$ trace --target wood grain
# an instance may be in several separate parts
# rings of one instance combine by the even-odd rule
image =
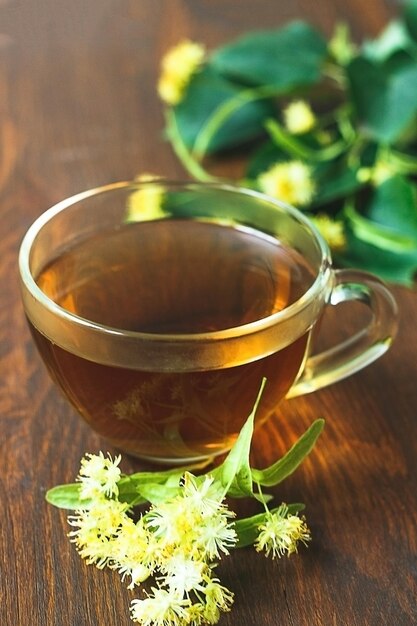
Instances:
[[[116,574],[85,566],[68,541],[65,514],[45,504],[45,489],[55,484],[73,480],[84,452],[106,449],[106,444],[85,426],[53,386],[30,339],[21,308],[16,264],[19,242],[32,220],[57,200],[81,190],[148,171],[180,179],[184,173],[162,136],[163,116],[155,91],[160,55],[185,35],[214,47],[247,30],[277,25],[299,16],[310,20],[329,34],[337,20],[348,19],[356,36],[375,35],[397,7],[388,0],[325,0],[321,2],[250,0],[90,0],[19,2],[0,2],[0,165],[1,249],[0,264],[1,301],[0,316],[0,499],[0,625],[5,626],[129,626],[128,604],[133,594],[122,587]],[[275,494],[285,501],[304,501],[314,539],[310,547],[289,559],[270,561],[250,550],[239,551],[221,565],[222,580],[236,591],[236,601],[232,613],[221,618],[224,626],[412,626],[417,624],[417,472],[417,358],[416,293],[396,288],[401,317],[399,336],[390,352],[369,368],[345,381],[313,395],[282,403],[275,417],[255,436],[254,459],[260,466],[275,459],[318,415],[327,418],[326,430],[311,457]],[[139,466],[127,457],[123,462],[125,472]]]

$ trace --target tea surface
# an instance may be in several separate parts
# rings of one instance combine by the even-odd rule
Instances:
[[[311,271],[301,257],[280,245],[274,239],[251,230],[242,230],[210,223],[181,220],[163,220],[132,224],[90,239],[68,251],[45,268],[36,281],[45,293],[62,307],[82,317],[105,325],[127,330],[151,332],[202,332],[229,328],[258,320],[284,308],[299,298],[312,281]]]

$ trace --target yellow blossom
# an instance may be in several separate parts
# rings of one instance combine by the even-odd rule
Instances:
[[[229,548],[234,547],[237,541],[236,531],[230,521],[234,515],[222,501],[223,497],[218,489],[214,484],[212,476],[206,476],[204,480],[198,484],[195,477],[185,472],[183,488],[179,496],[152,506],[146,517],[147,524],[153,535],[159,539],[160,549],[166,557],[179,550],[184,554],[210,561],[216,558],[220,558],[220,553],[229,554]]]
[[[148,578],[155,567],[158,552],[152,535],[145,526],[141,517],[136,524],[131,518],[126,515],[122,520],[118,530],[117,534],[112,543],[110,556],[112,569],[117,569],[123,582],[128,575],[131,579],[131,583],[127,587],[131,589]]]
[[[79,510],[75,511],[74,515],[68,517],[69,525],[76,529],[69,533],[70,540],[75,543],[77,549],[81,557],[87,560],[88,564],[94,564],[101,569],[112,560],[113,542],[126,516],[127,505],[116,500],[109,500],[104,498],[101,500],[96,500],[89,510]]]
[[[339,220],[335,220],[324,214],[318,214],[310,219],[320,232],[325,240],[326,240],[332,251],[342,251],[346,246],[346,239],[343,222]]]
[[[210,515],[226,508],[220,497],[219,487],[214,484],[214,478],[210,475],[206,475],[203,481],[198,484],[195,477],[190,472],[185,472],[183,479],[183,489],[182,493],[183,497],[187,499],[188,504],[201,511],[204,515]]]
[[[262,191],[271,196],[289,204],[296,206],[304,206],[309,204],[314,196],[315,188],[311,168],[299,161],[277,163],[268,170],[259,176],[259,184]]]
[[[347,65],[357,53],[358,49],[356,45],[352,42],[347,24],[343,23],[338,23],[330,40],[328,46],[329,51],[340,65]]]
[[[144,173],[136,178],[137,182],[146,183],[129,195],[127,206],[126,217],[126,222],[134,222],[147,221],[161,218],[166,216],[166,212],[163,208],[163,204],[165,192],[163,185],[159,185],[153,182],[158,180],[160,177],[148,173]]]
[[[283,113],[285,125],[288,131],[293,134],[303,134],[311,130],[316,125],[316,118],[308,102],[301,100],[291,102],[284,110]]]
[[[237,544],[238,536],[232,518],[236,517],[225,502],[224,485],[211,474],[198,477],[186,471],[171,484],[162,500],[160,491],[155,491],[155,502],[136,521],[131,515],[131,504],[119,500],[118,482],[121,475],[118,466],[121,457],[104,456],[101,452],[97,455],[86,455],[82,460],[78,480],[89,499],[84,508],[76,510],[68,519],[71,529],[69,536],[83,559],[101,569],[107,567],[118,571],[123,581],[129,577],[128,589],[133,589],[152,576],[155,586],[131,603],[131,619],[143,626],[199,626],[217,624],[222,612],[230,611],[235,595],[213,575],[218,560]],[[255,548],[275,557],[296,552],[298,542],[306,543],[310,538],[310,533],[303,519],[289,514],[287,505],[282,504],[276,512],[266,514],[255,543]]]
[[[220,618],[220,612],[218,608],[216,613],[215,618],[210,621],[206,614],[207,608],[205,604],[201,602],[197,602],[193,604],[186,608],[186,616],[185,623],[194,626],[202,626],[208,624],[217,624]]]
[[[80,488],[80,497],[83,499],[90,499],[99,498],[103,496],[118,496],[118,488],[117,484],[121,476],[121,472],[118,466],[121,459],[120,455],[113,460],[109,454],[106,459],[101,451],[99,455],[87,454],[82,460],[79,474],[77,480],[81,483]]]
[[[304,520],[295,515],[288,514],[288,507],[283,503],[275,513],[268,513],[264,522],[259,528],[259,534],[255,544],[257,551],[265,551],[266,556],[272,555],[272,559],[276,556],[280,557],[286,554],[288,556],[297,551],[297,546],[299,541],[305,544],[311,538],[309,529],[306,525]]]
[[[188,593],[194,589],[200,589],[204,571],[208,567],[205,562],[191,557],[178,551],[165,560],[161,569],[165,576],[164,584],[170,589],[182,596]]]
[[[383,161],[378,161],[372,170],[371,175],[371,180],[374,186],[379,186],[388,179],[395,175],[396,173],[395,169],[389,164]]]
[[[153,595],[143,599],[136,599],[131,602],[131,616],[133,621],[137,621],[144,626],[181,626],[186,623],[187,614],[185,609],[190,603],[190,601],[182,598],[177,593],[160,588],[152,588]]]
[[[162,100],[169,105],[177,105],[182,99],[192,75],[196,72],[203,62],[205,57],[205,48],[200,44],[186,39],[182,41],[166,53],[162,60],[161,69],[161,73],[158,84],[158,93]]]
[[[359,182],[364,183],[370,183],[374,186],[377,187],[383,183],[388,179],[392,177],[397,173],[395,169],[391,164],[386,162],[382,160],[378,160],[372,167],[363,167],[358,170],[356,175]]]
[[[234,594],[229,590],[226,587],[222,586],[217,578],[214,578],[207,581],[207,584],[204,591],[206,598],[207,603],[212,603],[225,612],[229,610],[234,598]]]
[[[195,545],[201,553],[205,553],[210,560],[221,558],[221,553],[229,555],[229,548],[233,548],[237,542],[237,535],[235,530],[227,518],[233,516],[232,512],[228,511],[228,514],[220,513],[210,516],[201,524],[195,529]]]
[[[159,540],[161,544],[161,550],[169,551],[180,543],[185,551],[191,543],[193,530],[200,522],[200,518],[191,508],[187,507],[186,502],[181,498],[166,501],[151,507],[150,511],[146,514],[146,518],[149,528],[152,532]]]

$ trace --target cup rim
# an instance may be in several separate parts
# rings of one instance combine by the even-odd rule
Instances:
[[[36,300],[51,313],[73,324],[110,336],[116,336],[151,342],[167,342],[171,343],[221,340],[259,332],[291,318],[304,309],[328,282],[332,264],[329,246],[315,225],[298,209],[282,201],[255,190],[227,183],[188,181],[155,177],[154,179],[144,181],[134,180],[119,181],[89,189],[70,196],[56,203],[39,215],[29,227],[21,242],[18,258],[20,279],[31,295]],[[30,269],[29,259],[32,246],[38,234],[45,225],[58,214],[72,206],[99,194],[125,189],[129,187],[144,187],[156,184],[187,189],[210,188],[220,191],[244,195],[283,209],[306,227],[310,231],[319,247],[321,258],[320,265],[312,283],[302,296],[280,311],[248,323],[219,330],[195,333],[154,333],[129,330],[110,326],[93,321],[73,313],[62,307],[46,295],[37,284]]]

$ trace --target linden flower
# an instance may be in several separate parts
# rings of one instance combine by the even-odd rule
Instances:
[[[127,505],[116,500],[109,500],[105,499],[95,501],[93,506],[87,510],[79,510],[75,511],[74,515],[68,517],[68,523],[76,529],[67,534],[75,545],[81,557],[87,560],[88,564],[94,564],[98,567],[101,568],[108,564],[112,557],[113,546],[112,545],[119,530],[126,518]]]
[[[111,565],[112,569],[117,569],[123,582],[128,575],[131,579],[131,583],[127,586],[130,589],[147,579],[155,568],[158,554],[154,539],[152,535],[145,526],[144,522],[142,517],[136,524],[131,517],[126,516],[122,519],[115,538],[111,546]]]
[[[289,204],[297,206],[304,206],[309,204],[314,196],[315,188],[312,178],[311,168],[298,161],[293,161],[289,162],[277,163],[268,170],[259,176],[259,184],[262,191],[271,196]]]
[[[138,622],[144,626],[181,626],[188,623],[186,609],[189,605],[190,601],[181,597],[175,592],[153,587],[152,590],[153,596],[149,596],[144,599],[136,599],[131,602],[131,614],[132,620]]]
[[[221,585],[218,579],[215,578],[208,581],[208,583],[204,591],[206,599],[206,620],[211,611],[214,617],[216,613],[215,609],[226,612],[230,610],[234,600],[234,594],[225,587]],[[216,622],[208,622],[212,624]]]
[[[181,543],[183,546],[191,541],[193,529],[200,520],[196,518],[194,512],[187,508],[186,504],[182,498],[166,501],[152,507],[146,515],[146,519],[148,527],[159,541],[161,545],[161,550],[170,549],[175,545]]]
[[[159,179],[161,177],[146,173],[137,177],[136,180],[139,182],[149,183],[130,194],[127,204],[126,218],[126,222],[132,222],[147,221],[163,217],[167,214],[162,207],[165,194],[163,185],[151,184],[151,182]]]
[[[255,545],[257,551],[265,551],[266,556],[272,555],[272,558],[284,556],[285,552],[289,556],[296,551],[299,540],[305,544],[311,537],[310,532],[304,520],[295,515],[288,515],[288,507],[283,503],[276,512],[268,514],[263,524],[259,526],[259,533]]]
[[[339,220],[335,220],[324,214],[318,214],[310,219],[312,221],[327,242],[332,251],[342,251],[346,246],[346,239],[343,222]]]
[[[193,559],[179,552],[174,554],[164,562],[162,569],[165,575],[164,584],[168,586],[170,590],[174,591],[182,596],[195,589],[201,589],[201,583],[203,578],[203,574],[207,566],[203,561]]]
[[[210,474],[198,477],[186,471],[175,487],[174,494],[167,488],[166,498],[151,505],[149,510],[136,521],[130,516],[131,504],[119,501],[118,481],[121,475],[119,467],[120,458],[105,457],[101,452],[97,455],[88,454],[82,460],[78,479],[81,483],[81,492],[90,499],[85,509],[77,510],[67,519],[72,529],[68,534],[82,558],[101,569],[105,567],[118,571],[123,581],[130,577],[128,589],[133,589],[152,576],[155,586],[141,598],[132,601],[130,611],[132,620],[144,626],[199,626],[217,624],[222,612],[230,611],[234,600],[234,593],[221,584],[213,573],[218,560],[237,544],[238,538],[234,523],[230,521],[235,515],[224,502],[225,494],[223,485]],[[267,512],[255,543],[256,549],[274,557],[297,552],[297,543],[310,541],[310,533],[303,519],[289,514],[287,505],[282,504],[275,513]]]
[[[235,530],[228,520],[228,517],[234,516],[229,510],[227,514],[224,513],[211,516],[207,519],[196,530],[196,544],[200,550],[206,554],[209,560],[217,559],[221,559],[221,553],[229,555],[229,548],[233,548],[237,542],[237,535]]]
[[[166,53],[162,60],[161,67],[161,73],[158,84],[158,93],[162,100],[169,105],[177,105],[182,99],[192,76],[198,69],[204,61],[205,55],[205,48],[201,44],[187,40],[183,40],[178,44]]]
[[[183,496],[193,508],[200,510],[203,515],[210,515],[222,510],[226,510],[225,506],[222,502],[219,490],[214,484],[214,478],[210,475],[206,475],[203,482],[197,483],[196,477],[188,472],[185,472],[183,480]]]
[[[378,160],[373,167],[362,167],[357,171],[356,176],[359,182],[364,183],[370,183],[376,187],[382,184],[388,179],[392,177],[397,173],[393,165],[382,160]]]
[[[234,515],[222,501],[222,497],[214,486],[212,477],[207,477],[200,485],[192,475],[186,473],[184,479],[184,485],[180,496],[153,506],[146,516],[149,529],[159,539],[161,550],[167,553],[179,548],[184,553],[210,560],[220,557],[220,553],[229,554],[228,549],[234,546],[237,541],[237,535],[229,520]]]
[[[118,496],[118,482],[121,476],[121,472],[118,466],[121,460],[120,454],[113,460],[110,455],[106,458],[100,450],[100,455],[88,454],[82,459],[79,474],[76,481],[81,482],[80,491],[80,495],[81,499],[94,499],[106,496]]]
[[[340,65],[347,65],[357,53],[358,49],[356,45],[351,41],[349,29],[347,25],[343,23],[337,24],[334,32],[329,42],[328,47],[329,51]]]
[[[185,623],[191,626],[199,626],[205,624],[217,624],[220,618],[220,613],[217,609],[217,616],[214,621],[210,621],[206,616],[207,606],[201,602],[196,602],[190,605],[186,610],[186,621]]]
[[[316,125],[316,118],[309,104],[303,100],[299,100],[291,103],[284,109],[283,113],[285,126],[290,133],[295,134],[303,134],[311,130]]]
[[[374,167],[371,172],[371,180],[374,186],[378,186],[385,182],[388,179],[395,175],[396,172],[391,165],[382,161],[378,161]]]

